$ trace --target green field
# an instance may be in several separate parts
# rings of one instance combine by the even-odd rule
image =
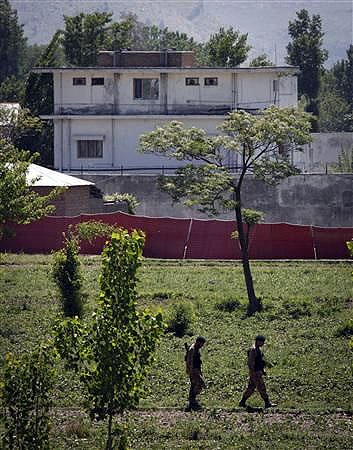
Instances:
[[[143,449],[349,449],[353,448],[353,379],[352,366],[353,354],[348,345],[348,339],[337,332],[353,315],[352,266],[347,262],[254,262],[252,266],[256,293],[263,299],[264,311],[250,318],[246,317],[246,295],[240,262],[145,260],[139,271],[138,300],[141,307],[160,308],[167,314],[172,302],[188,301],[193,305],[195,318],[188,337],[178,338],[168,332],[163,336],[156,355],[156,361],[147,380],[145,394],[137,411],[131,411],[120,420],[128,430],[130,449]],[[18,353],[30,348],[42,338],[50,337],[53,320],[60,314],[58,294],[49,276],[51,257],[34,255],[0,255],[0,350],[2,358],[9,351]],[[105,432],[104,425],[90,422],[84,408],[81,388],[77,378],[61,369],[55,391],[55,407],[52,413],[52,449],[98,449],[104,446]],[[266,336],[265,354],[272,367],[268,369],[267,384],[271,400],[278,404],[277,408],[263,411],[261,398],[256,394],[249,401],[253,411],[242,410],[237,406],[247,380],[246,353],[255,335],[260,333]],[[188,385],[184,364],[184,341],[190,342],[198,334],[204,335],[208,341],[203,351],[204,373],[208,388],[201,396],[203,412],[185,413]],[[81,257],[87,297],[86,318],[94,309],[99,287],[100,257]],[[240,305],[231,312],[221,310],[218,304],[236,300]]]

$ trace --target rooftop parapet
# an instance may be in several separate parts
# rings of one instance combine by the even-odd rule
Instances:
[[[194,51],[179,51],[168,49],[159,51],[131,51],[127,50],[109,51],[103,51],[99,52],[97,65],[101,67],[194,67]]]

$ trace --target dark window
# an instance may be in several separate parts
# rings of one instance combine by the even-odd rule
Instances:
[[[82,86],[86,85],[86,78],[82,77],[80,78],[73,78],[73,85],[76,86]]]
[[[103,156],[103,141],[99,140],[78,140],[77,143],[77,157],[80,158],[102,158]]]
[[[195,86],[199,85],[199,78],[185,78],[185,82],[186,86]]]
[[[91,82],[92,86],[100,86],[104,85],[104,78],[92,78]]]
[[[217,86],[218,84],[218,78],[216,77],[212,77],[214,78],[205,78],[204,81],[204,85],[207,86]]]
[[[134,79],[134,98],[137,99],[158,99],[159,95],[159,80],[157,79]]]
[[[273,88],[273,92],[278,92],[279,90],[279,80],[275,79],[277,80],[273,80],[272,86]]]

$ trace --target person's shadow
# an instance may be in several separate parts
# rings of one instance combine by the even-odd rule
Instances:
[[[257,413],[262,412],[265,410],[261,407],[258,407],[246,406],[246,411],[249,413]]]

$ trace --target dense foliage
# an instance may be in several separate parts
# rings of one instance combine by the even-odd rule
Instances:
[[[3,446],[9,450],[28,449],[49,449],[50,411],[53,401],[52,392],[56,378],[55,359],[54,352],[50,347],[42,345],[36,349],[19,357],[9,353],[6,357],[2,383],[0,385],[0,399],[4,414],[5,432],[2,438]]]

